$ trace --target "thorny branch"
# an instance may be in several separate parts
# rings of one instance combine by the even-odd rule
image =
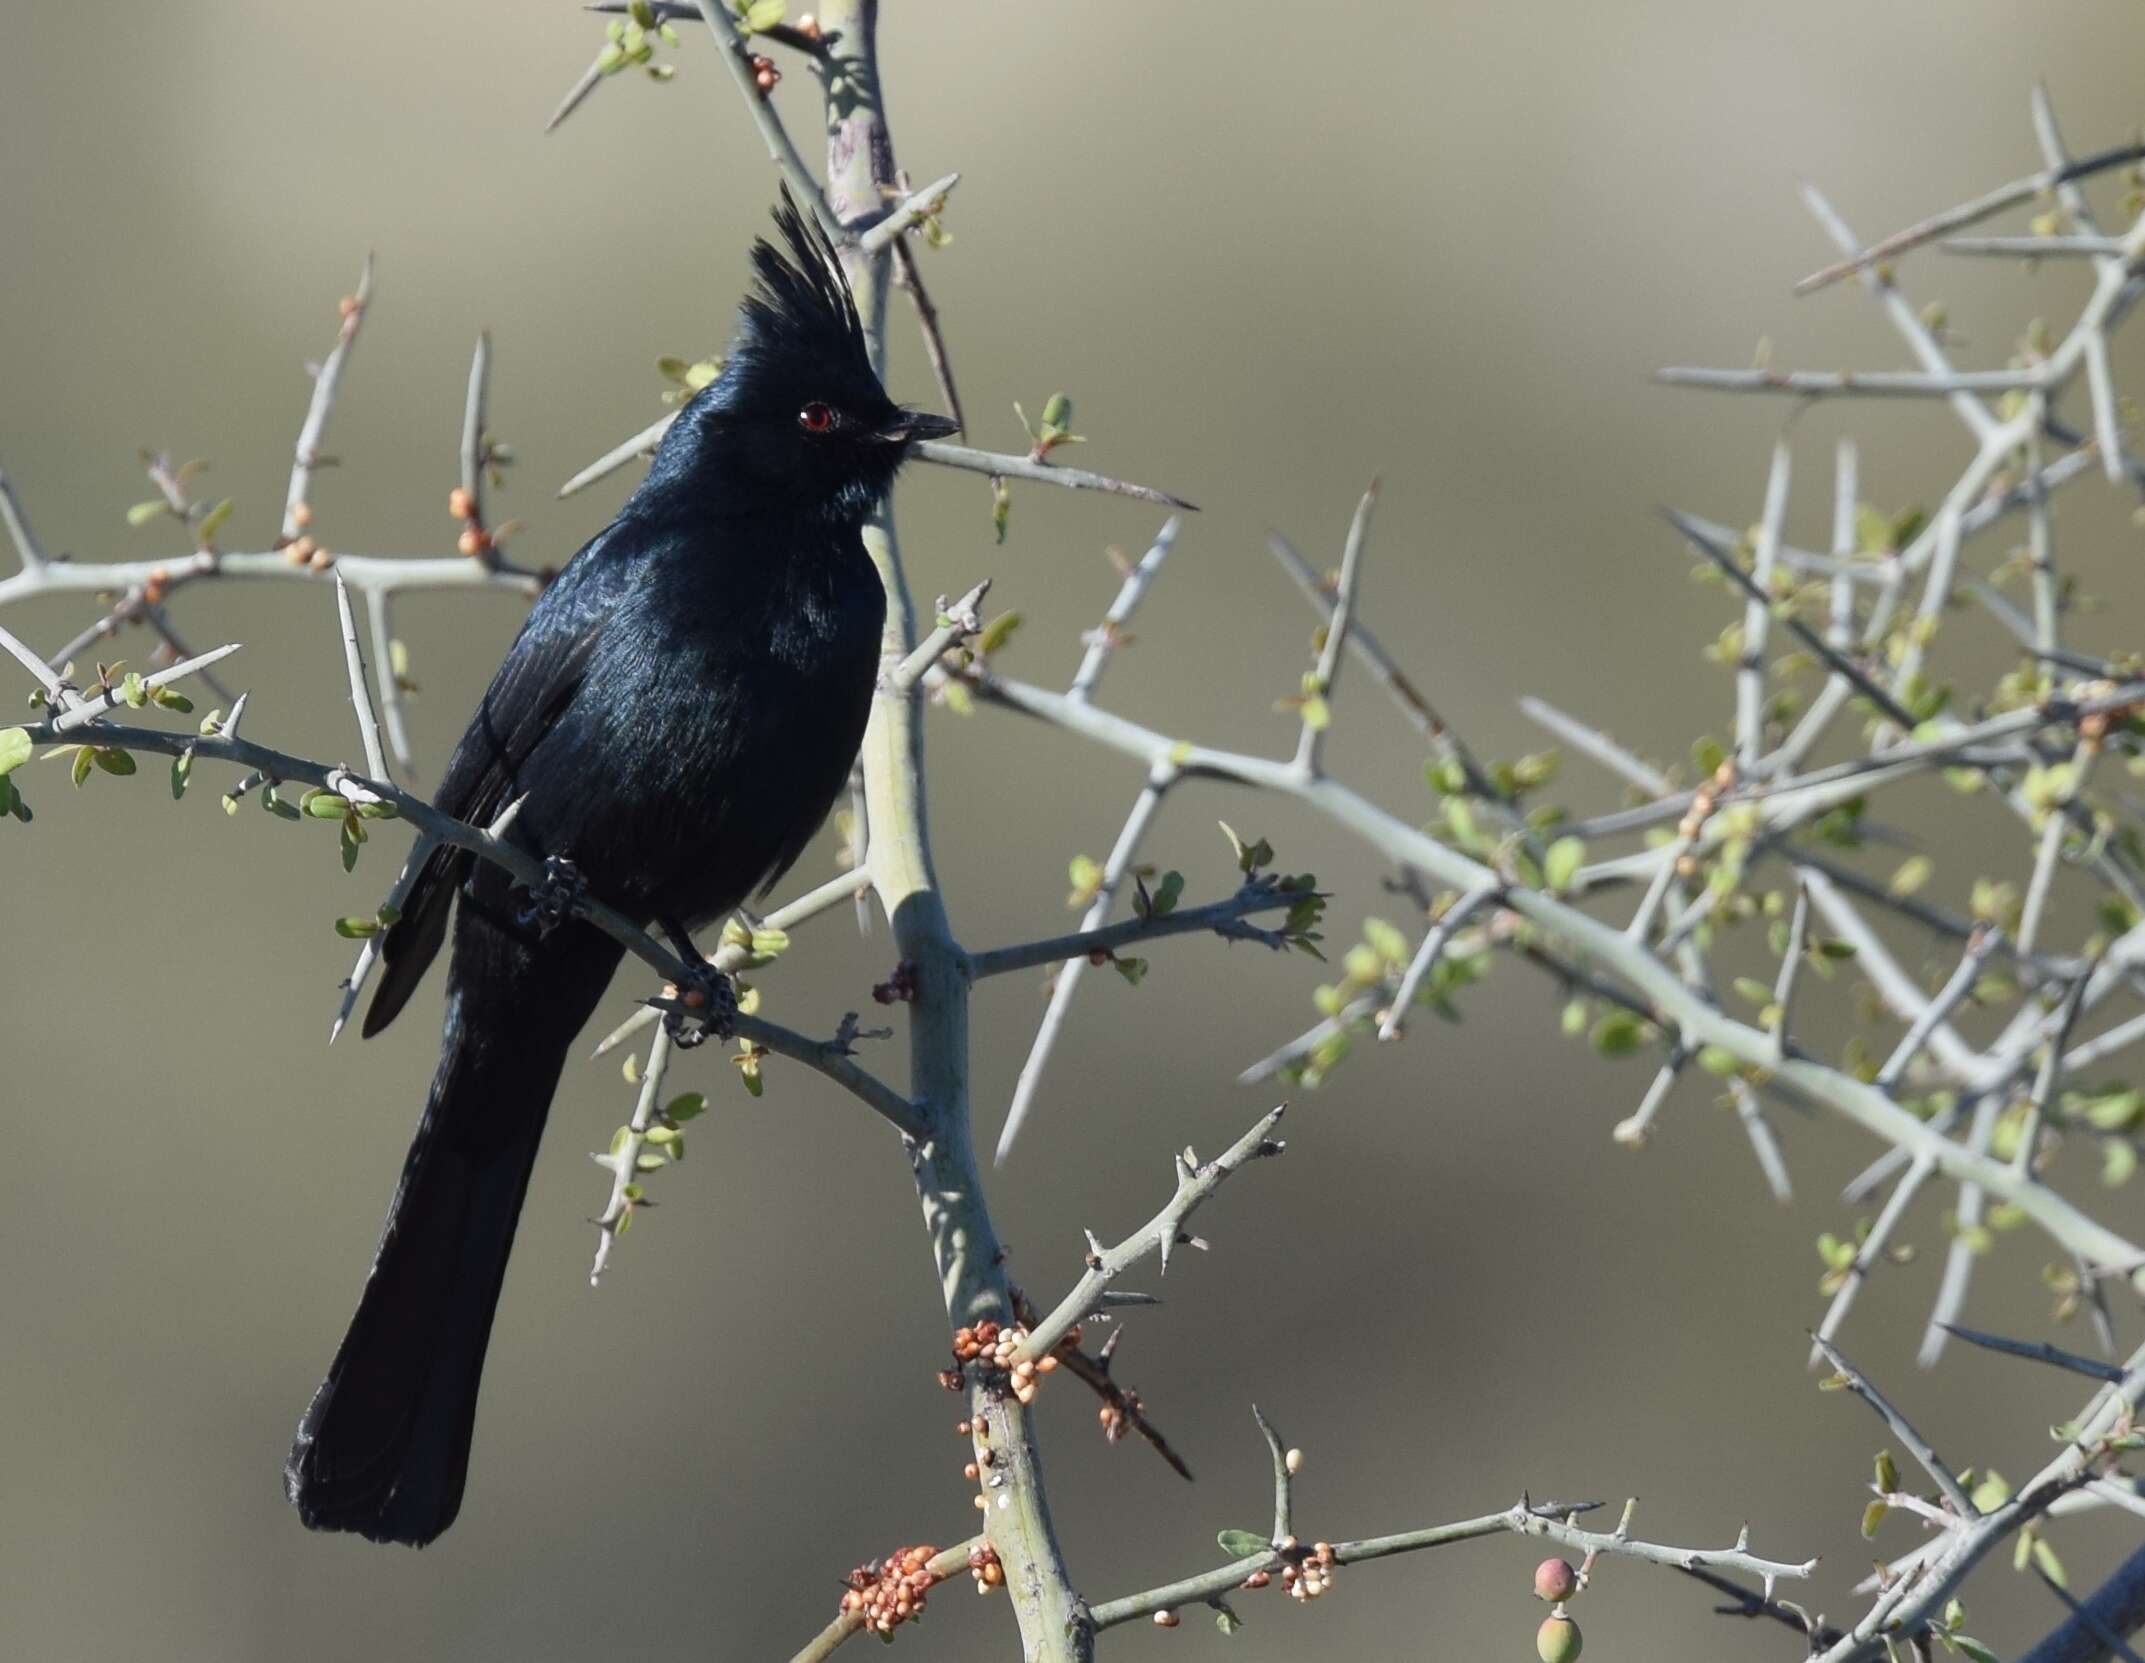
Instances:
[[[1362,499],[1332,580],[1277,538],[1273,551],[1325,619],[1291,754],[1274,758],[1201,746],[1099,707],[1099,676],[1180,529],[1173,518],[1130,575],[1064,694],[1010,678],[972,655],[946,662],[977,631],[981,583],[920,637],[891,519],[866,535],[892,600],[879,694],[861,765],[869,834],[857,866],[763,921],[775,933],[870,890],[891,921],[907,978],[912,1079],[904,1094],[853,1061],[854,1018],[822,1043],[747,1012],[735,1027],[746,1048],[800,1061],[862,1100],[903,1136],[954,1325],[1015,1314],[971,1142],[967,995],[975,978],[1052,963],[1064,967],[1005,1126],[1001,1156],[1029,1107],[1081,965],[1137,941],[1196,931],[1282,944],[1249,917],[1302,900],[1248,864],[1240,893],[1202,908],[1107,921],[1143,840],[1179,786],[1221,781],[1307,806],[1381,853],[1422,907],[1424,935],[1345,987],[1327,1018],[1260,1068],[1321,1073],[1358,1032],[1397,1038],[1467,929],[1470,962],[1502,945],[1560,980],[1607,1054],[1654,1047],[1664,1058],[1617,1141],[1640,1145],[1691,1063],[1724,1080],[1777,1189],[1786,1169],[1762,1110],[1767,1099],[1831,1107],[1886,1146],[1857,1189],[1900,1175],[1883,1212],[1851,1250],[1815,1346],[1932,1477],[1942,1503],[1884,1492],[1935,1532],[1866,1585],[1875,1602],[1849,1629],[1828,1628],[1776,1596],[1776,1583],[1815,1569],[1748,1551],[1664,1546],[1575,1523],[1590,1504],[1532,1504],[1400,1535],[1304,1546],[1293,1533],[1295,1456],[1260,1415],[1275,1462],[1273,1537],[1213,1571],[1088,1607],[1059,1554],[1026,1405],[974,1370],[964,1385],[1000,1462],[984,1494],[986,1535],[929,1561],[935,1576],[987,1549],[1004,1572],[1031,1658],[1081,1663],[1102,1630],[1282,1577],[1316,1592],[1337,1567],[1496,1533],[1540,1537],[1586,1555],[1632,1557],[1684,1570],[1740,1600],[1736,1612],[1800,1623],[1828,1663],[1867,1658],[1899,1637],[1922,1641],[1974,1565],[2021,1530],[2090,1505],[2145,1508],[2119,1465],[2145,1385],[2145,1351],[2120,1367],[1956,1326],[1974,1253],[1963,1239],[1995,1205],[2036,1224],[2076,1267],[2087,1299],[2118,1278],[2145,1282],[2145,1250],[2053,1188],[2043,1153],[2081,1130],[2134,1160],[2139,1121],[2070,1104],[2062,1083],[2145,1038],[2141,1016],[2072,1043],[2072,1026],[2145,987],[2145,844],[2097,786],[2106,756],[2145,756],[2145,679],[2060,642],[2069,593],[2054,544],[2050,496],[2085,472],[2145,480],[2121,430],[2108,341],[2145,291],[2145,215],[2103,234],[2080,182],[2145,159],[2139,144],[2068,160],[2044,94],[2035,99],[2041,170],[1865,247],[1815,191],[1809,207],[1846,256],[1797,287],[1860,276],[1917,362],[1914,370],[1663,370],[1662,380],[1723,390],[1938,399],[1969,429],[1975,453],[1931,516],[1867,529],[1851,445],[1837,455],[1832,550],[1822,556],[1786,542],[1791,442],[1778,443],[1754,538],[1681,513],[1672,522],[1737,597],[1732,731],[1689,788],[1589,725],[1535,700],[1527,713],[1643,795],[1643,806],[1575,820],[1526,805],[1542,781],[1470,750],[1362,621],[1373,494]],[[319,546],[312,499],[327,423],[372,294],[370,260],[313,382],[273,547],[233,553],[161,458],[151,476],[195,546],[167,560],[52,561],[1,474],[0,517],[19,559],[0,604],[57,592],[119,598],[51,661],[2,629],[0,643],[38,682],[43,714],[19,734],[123,773],[135,751],[250,770],[231,795],[310,784],[345,821],[407,818],[420,835],[402,884],[436,842],[468,850],[533,886],[545,863],[512,835],[512,808],[489,828],[459,822],[388,778],[410,767],[388,607],[398,595],[459,586],[534,594],[541,579],[505,561],[485,523],[489,339],[472,361],[459,459],[463,559],[332,555]],[[922,695],[954,686],[1131,759],[1145,778],[1078,932],[971,953],[949,927],[923,812]],[[2042,1471],[2000,1501],[1970,1491],[1896,1406],[1841,1358],[1833,1338],[1916,1195],[1938,1181],[1957,1186],[1959,1229],[1930,1329],[2090,1375],[2102,1384]],[[658,1],[650,15],[704,22],[775,165],[839,241],[878,358],[897,264],[950,398],[944,338],[904,234],[940,211],[958,173],[913,191],[895,166],[881,101],[872,0],[833,0],[810,29],[780,22],[759,30],[802,56],[826,89],[829,174],[823,186],[791,139],[748,48],[746,14],[717,0]],[[188,654],[161,609],[172,592],[210,579],[332,580],[364,774],[238,737],[240,708],[190,734],[114,721],[237,650]],[[1843,866],[1811,845],[1861,846],[1869,795],[1932,776],[1986,795],[2028,828],[2031,857],[2019,902],[1962,917]],[[1897,284],[1889,261],[1941,238],[1954,254],[2090,260],[2094,285],[2071,328],[2002,369],[1961,369]],[[1323,763],[1338,670],[1351,656],[1389,693],[1430,750],[1444,817],[1429,831],[1332,777]],[[1276,1152],[1277,1108],[1213,1162],[1184,1154],[1166,1207],[1116,1248],[1090,1238],[1085,1275],[1020,1344],[1020,1361],[1052,1356],[1074,1326],[1130,1299],[1110,1284],[1140,1259],[1190,1241],[1186,1219],[1243,1163]],[[1788,1022],[1837,945],[1906,1029],[1881,1069],[1821,1061]],[[1972,599],[2029,654],[1993,707],[1955,715],[1930,679],[1933,647],[1957,598]],[[632,1118],[611,1151],[598,1272],[635,1205],[635,1176],[661,1140],[671,1035],[656,1028]],[[1747,977],[1758,1019],[1731,1015],[1714,984],[1724,933],[1763,910],[1745,879],[1771,866],[1794,880],[1767,977]],[[2136,1557],[2035,1652],[2036,1663],[2107,1653],[2145,1618],[2145,1556]],[[1184,508],[1170,493],[1027,456],[931,442],[919,461]],[[181,662],[85,691],[66,660],[134,622],[154,627]],[[2026,516],[2030,615],[1965,566],[1971,540],[2012,513]],[[1944,985],[1927,995],[1862,915],[1868,905],[1965,949]],[[2092,881],[2117,921],[2076,953],[2046,948],[2059,883]],[[2075,234],[1969,238],[1950,233],[2042,196],[2059,201]],[[1956,1020],[2000,960],[2020,976],[2003,1030],[1977,1049]],[[689,975],[675,951],[591,897],[576,909],[674,985]],[[565,496],[653,451],[671,417],[617,446],[562,487]],[[1806,708],[1773,644],[1776,624],[1823,675]],[[1850,759],[1807,762],[1850,715],[1866,719]],[[2093,410],[2090,439],[2051,413],[2080,380]],[[724,970],[755,964],[759,935],[747,928],[713,955]],[[847,1611],[798,1656],[820,1658],[864,1625]],[[1642,895],[1621,929],[1581,905]],[[1652,832],[1666,841],[1609,856],[1585,844]],[[380,690],[376,712],[352,590],[362,599]],[[346,986],[347,1015],[372,963],[370,938]],[[1108,1392],[1109,1346],[1082,1374]],[[655,1021],[645,1011],[604,1041],[606,1050]]]

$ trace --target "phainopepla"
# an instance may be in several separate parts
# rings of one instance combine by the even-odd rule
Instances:
[[[463,1496],[483,1357],[545,1118],[570,1045],[604,994],[623,950],[591,925],[569,915],[559,887],[577,884],[629,916],[660,927],[697,963],[687,932],[736,908],[795,861],[843,787],[862,737],[876,680],[886,598],[860,537],[913,441],[953,431],[953,422],[893,405],[870,365],[863,328],[831,243],[785,194],[775,216],[785,251],[759,241],[752,256],[757,277],[720,376],[682,409],[639,488],[538,599],[454,754],[436,799],[442,810],[481,825],[521,798],[510,836],[547,859],[555,882],[533,897],[496,866],[449,847],[433,852],[383,945],[383,974],[362,1029],[369,1037],[399,1013],[443,941],[459,890],[441,1056],[355,1318],[295,1437],[285,1485],[306,1526],[424,1545],[452,1524]],[[717,1009],[728,989],[708,971]]]

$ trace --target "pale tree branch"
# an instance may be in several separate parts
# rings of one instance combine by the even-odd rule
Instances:
[[[2065,184],[2145,159],[2145,142],[2113,148],[2060,166],[2046,168],[1902,229],[1800,280],[1794,287],[1797,294],[1806,294],[1973,223],[2046,194]]]
[[[1031,1328],[1019,1355],[1032,1362],[1048,1355],[1073,1328],[1103,1309],[1103,1296],[1117,1278],[1152,1254],[1159,1258],[1164,1276],[1176,1245],[1206,1245],[1185,1231],[1186,1220],[1240,1169],[1251,1161],[1282,1154],[1287,1144],[1272,1137],[1287,1107],[1283,1104],[1270,1111],[1222,1154],[1204,1163],[1191,1158],[1191,1150],[1174,1158],[1175,1188],[1168,1203],[1143,1226],[1112,1248],[1105,1248],[1090,1234],[1085,1274],[1052,1312]]]
[[[1597,1504],[1535,1503],[1524,1497],[1517,1504],[1500,1512],[1406,1533],[1329,1544],[1333,1564],[1348,1565],[1504,1534],[1544,1540],[1585,1555],[1624,1557],[1678,1569],[1734,1572],[1759,1578],[1768,1598],[1777,1580],[1808,1578],[1818,1561],[1791,1562],[1770,1560],[1749,1552],[1747,1529],[1734,1546],[1717,1549],[1686,1548],[1651,1542],[1629,1534],[1630,1505],[1616,1532],[1590,1532],[1571,1522],[1574,1516]],[[1164,1610],[1208,1601],[1243,1586],[1247,1577],[1276,1571],[1307,1556],[1299,1544],[1246,1556],[1209,1572],[1093,1606],[1090,1619],[1099,1631]]]

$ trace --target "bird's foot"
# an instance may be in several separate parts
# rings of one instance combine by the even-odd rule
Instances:
[[[534,929],[540,940],[572,918],[588,894],[588,886],[576,864],[567,857],[554,855],[546,858],[544,879],[523,890],[529,899],[518,915],[518,923]]]
[[[681,1049],[693,1049],[711,1037],[726,1038],[732,1033],[738,1010],[737,994],[730,978],[711,964],[697,959],[688,961],[687,977],[664,997],[649,1002],[663,1013],[664,1026],[673,1043]]]

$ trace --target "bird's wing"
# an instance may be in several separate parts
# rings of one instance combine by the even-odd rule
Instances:
[[[514,799],[520,769],[575,695],[618,588],[617,577],[594,558],[616,524],[592,541],[538,600],[453,754],[434,800],[440,810],[473,825],[486,825]],[[382,938],[382,974],[361,1030],[368,1037],[384,1028],[403,1007],[443,942],[453,897],[474,858],[468,851],[443,844],[433,850],[416,877],[399,919]]]

